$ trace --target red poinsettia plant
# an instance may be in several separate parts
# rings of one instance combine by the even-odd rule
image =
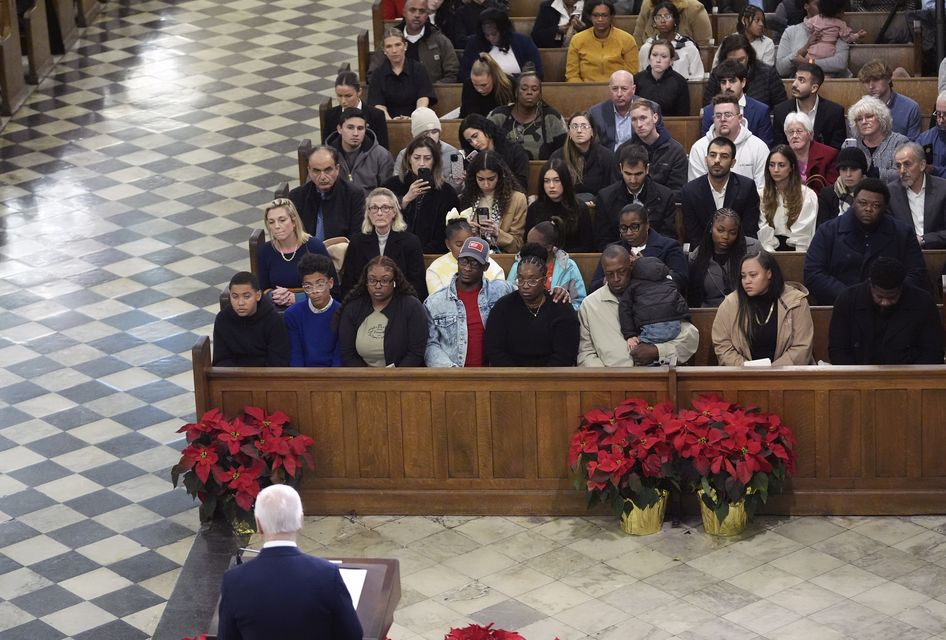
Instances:
[[[462,628],[451,628],[449,632],[445,636],[444,640],[526,640],[523,636],[517,633],[493,628],[494,623],[484,626],[472,624]]]
[[[701,500],[714,512],[721,523],[729,512],[729,505],[745,499],[746,514],[751,518],[759,506],[765,503],[770,491],[780,491],[788,477],[794,473],[796,466],[795,437],[790,428],[782,422],[778,415],[763,412],[757,407],[744,408],[714,395],[698,397],[693,403],[693,409],[679,411],[679,420],[667,426],[674,452],[685,462],[684,477],[690,479],[702,489]]]
[[[252,531],[256,526],[252,511],[256,497],[263,488],[272,484],[286,483],[297,485],[301,478],[303,463],[310,468],[314,466],[309,451],[315,441],[291,428],[288,416],[280,411],[268,416],[262,408],[246,406],[241,416],[228,420],[219,409],[213,409],[202,415],[198,422],[184,425],[177,433],[185,433],[188,446],[183,450],[180,462],[171,469],[172,484],[176,487],[182,476],[184,486],[190,495],[201,501],[200,514],[202,521],[209,522],[218,508],[235,528]]]
[[[653,406],[638,398],[629,398],[613,409],[594,409],[584,414],[578,429],[571,438],[568,463],[576,475],[576,488],[588,490],[590,507],[599,502],[610,504],[617,514],[628,514],[633,506],[643,509],[655,504],[663,492],[678,485],[678,473],[674,466],[675,454],[669,437],[679,421],[670,403],[666,402]]]

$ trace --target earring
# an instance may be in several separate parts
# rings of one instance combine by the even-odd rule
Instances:
[[[397,284],[396,285],[396,281],[394,282],[392,282],[392,287],[395,288],[396,288]]]

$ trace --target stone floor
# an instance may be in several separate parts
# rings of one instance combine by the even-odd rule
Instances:
[[[367,2],[292,0],[110,1],[97,21],[0,132],[0,639],[134,640],[153,636],[194,540],[198,521],[190,498],[170,488],[168,473],[182,444],[175,430],[194,413],[189,351],[197,335],[209,334],[221,287],[235,270],[247,269],[246,241],[275,185],[295,178],[294,152],[299,139],[317,133],[317,104],[330,90],[337,66],[354,60],[354,36],[369,23]],[[640,540],[617,535],[614,523],[595,519],[413,518],[311,518],[305,548],[323,554],[399,556],[404,593],[391,638],[441,638],[450,626],[473,620],[520,628],[530,640],[553,638],[765,637],[770,638],[946,638],[946,518],[767,520],[746,540],[719,542],[683,528]]]

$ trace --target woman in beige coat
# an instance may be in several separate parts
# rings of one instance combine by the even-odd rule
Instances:
[[[741,264],[741,285],[733,292],[727,295],[717,311],[712,330],[713,343],[719,364],[725,366],[741,366],[747,361],[769,358],[773,365],[806,365],[812,362],[813,324],[807,299],[808,291],[803,285],[793,282],[785,283],[778,264],[769,252],[762,252],[745,256]]]

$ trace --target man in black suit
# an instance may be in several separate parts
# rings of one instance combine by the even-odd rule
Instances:
[[[618,225],[620,213],[625,206],[634,203],[642,204],[648,213],[648,220],[651,228],[662,235],[672,238],[677,238],[674,226],[674,194],[670,189],[656,182],[648,175],[649,165],[648,151],[638,144],[622,145],[619,156],[619,168],[623,180],[602,190],[595,199],[596,211],[594,223],[595,242],[597,250],[602,251],[607,245],[620,240]]]
[[[219,612],[218,640],[361,640],[363,632],[349,593],[336,566],[329,562],[303,553],[297,547],[296,538],[303,525],[303,513],[301,501],[296,491],[287,485],[276,484],[263,489],[256,498],[255,514],[257,527],[264,540],[263,548],[258,557],[228,570],[223,579]]]
[[[890,195],[889,211],[897,218],[914,228],[920,246],[924,249],[946,249],[946,179],[936,177],[926,171],[927,163],[923,147],[913,141],[902,145],[895,152],[895,166],[899,175],[899,179],[888,184]]]
[[[840,150],[846,135],[847,129],[843,106],[819,96],[818,92],[824,81],[824,73],[820,66],[812,64],[799,64],[791,88],[791,98],[775,106],[773,110],[775,144],[788,144],[784,129],[785,118],[788,114],[795,111],[807,114],[812,118],[814,131],[813,140]]]
[[[338,237],[350,238],[360,232],[365,213],[365,196],[363,190],[345,179],[339,180],[340,169],[338,151],[332,147],[321,145],[311,151],[307,160],[309,181],[289,192],[288,196],[295,206],[301,218],[306,232],[320,240]]]
[[[760,211],[758,193],[754,180],[732,172],[736,157],[736,146],[729,138],[717,137],[709,143],[706,158],[707,174],[690,181],[683,187],[680,196],[683,207],[685,241],[694,247],[701,242],[706,226],[719,208],[731,208],[741,215],[743,234],[755,238],[758,232]]]

